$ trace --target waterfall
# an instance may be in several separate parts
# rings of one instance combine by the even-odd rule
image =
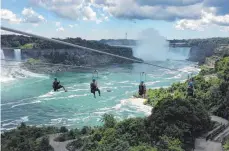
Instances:
[[[21,61],[21,49],[14,49],[14,56],[15,60],[20,61]]]
[[[185,60],[189,58],[189,56],[190,48],[188,47],[170,47],[168,53],[168,59],[177,60]]]
[[[1,59],[5,59],[4,52],[1,48]]]

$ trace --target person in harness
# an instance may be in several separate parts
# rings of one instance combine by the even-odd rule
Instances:
[[[60,81],[57,81],[57,78],[54,78],[53,87],[54,91],[58,91],[58,89],[63,88],[66,93],[68,91],[63,87],[65,86],[60,85]]]
[[[143,81],[142,80],[139,86],[139,96],[143,97],[144,99],[145,97],[146,91],[146,87]]]
[[[95,92],[98,91],[99,95],[100,96],[101,96],[100,93],[100,91],[98,87],[97,83],[95,79],[93,79],[90,85],[91,90],[91,94],[92,92],[94,94],[94,98],[96,98]]]
[[[188,84],[188,96],[193,96],[194,88],[194,79],[192,78],[190,78]]]

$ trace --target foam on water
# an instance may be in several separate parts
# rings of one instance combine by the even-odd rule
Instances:
[[[151,82],[147,82],[144,84],[149,85],[154,85],[155,83],[159,83],[161,81],[155,81]]]
[[[20,124],[22,123],[20,122],[28,122],[29,120],[28,116],[25,116],[21,117],[19,118],[21,119],[13,120],[10,122],[2,124],[2,127],[5,127],[11,125],[16,126]]]
[[[125,81],[117,82],[123,84],[125,83],[127,83],[131,82],[127,80]]]
[[[2,67],[1,65],[1,75],[0,82],[5,82],[3,83],[9,82],[15,80],[29,78],[29,77],[36,78],[49,79],[49,76],[43,74],[39,74],[28,71],[21,68],[20,67],[20,63],[12,63],[6,62],[3,64],[11,65],[15,67],[13,68],[9,66],[10,67],[4,67],[6,66]]]
[[[74,92],[83,91],[89,91],[89,89],[75,89],[73,90],[67,90],[70,91]],[[68,87],[68,89],[71,89],[73,87]]]
[[[41,101],[39,100],[37,101],[35,101],[26,103],[22,103],[11,106],[11,108],[14,108],[20,106],[28,105],[32,104],[41,103]]]
[[[172,77],[166,78],[167,79],[177,79],[181,78],[182,75],[180,74],[178,74]]]
[[[150,106],[144,105],[144,103],[145,99],[137,98],[132,98],[123,100],[120,101],[121,103],[117,105],[116,105],[115,109],[119,109],[122,107],[120,106],[128,105],[130,107],[134,108],[138,111],[140,112],[144,112],[146,116],[147,115],[150,115],[151,113],[152,107]]]
[[[179,69],[179,71],[190,73],[195,72],[199,72],[201,69],[194,66],[189,66]]]
[[[67,97],[69,98],[75,98],[79,97],[88,96],[90,94],[84,94],[80,95],[71,95]]]
[[[28,100],[37,98],[35,97],[29,97],[31,98],[27,98],[19,100],[12,102],[4,103],[0,105],[0,106],[9,105],[15,104]]]
[[[37,97],[40,98],[53,97],[55,95],[57,95],[65,91],[61,91],[53,92],[55,91],[51,91],[43,95]]]

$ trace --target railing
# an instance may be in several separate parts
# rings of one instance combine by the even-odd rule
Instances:
[[[209,134],[207,135],[206,140],[210,140],[208,139],[212,140],[219,134],[223,131],[228,127],[229,127],[229,124],[226,125],[224,124],[218,127]]]

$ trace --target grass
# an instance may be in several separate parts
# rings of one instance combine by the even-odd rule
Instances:
[[[32,49],[34,44],[33,43],[30,43],[26,44],[22,46],[20,46],[20,49]]]

